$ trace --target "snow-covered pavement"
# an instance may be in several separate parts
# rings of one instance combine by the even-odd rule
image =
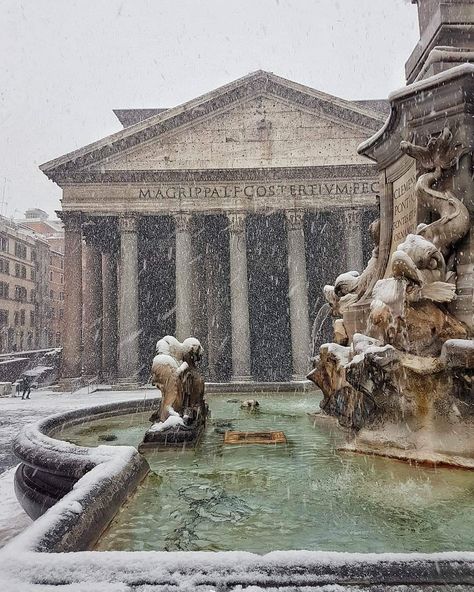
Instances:
[[[15,495],[13,485],[13,479],[16,467],[14,467],[4,472],[0,477],[0,498],[1,502],[0,509],[0,549],[11,539],[32,523],[32,521],[22,508]]]
[[[84,392],[84,388],[74,393],[58,393],[46,390],[32,391],[30,399],[23,400],[19,397],[0,398],[0,474],[15,465],[16,461],[11,449],[11,442],[24,425],[38,420],[49,415],[72,410],[88,406],[137,398],[142,399],[156,396],[158,392],[156,388],[151,388],[132,391],[97,391],[93,393]]]
[[[23,400],[19,397],[7,398],[0,398],[0,544],[0,548],[4,546],[8,540],[20,532],[32,522],[25,513],[16,499],[13,489],[13,475],[18,461],[13,454],[11,447],[12,440],[24,425],[53,414],[99,404],[125,400],[150,398],[157,396],[158,392],[155,388],[132,391],[97,391],[93,393],[87,393],[82,390],[75,393],[58,393],[50,391],[33,391],[30,399]]]

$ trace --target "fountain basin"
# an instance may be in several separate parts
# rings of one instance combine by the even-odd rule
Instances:
[[[123,503],[149,470],[146,460],[132,446],[99,446],[95,449],[73,445],[55,438],[61,430],[95,419],[105,420],[120,415],[148,411],[156,407],[156,398],[143,401],[131,401],[112,403],[50,416],[24,428],[13,442],[14,452],[21,462],[15,474],[15,491],[18,499],[25,510],[34,520],[50,509],[54,518],[47,523],[38,538],[36,550],[57,551],[84,550],[93,545]],[[57,503],[67,498],[62,506]]]
[[[104,458],[75,483],[72,489],[30,527],[5,547],[0,562],[4,577],[27,583],[38,582],[44,585],[97,584],[107,573],[107,581],[133,586],[154,585],[159,589],[175,588],[183,578],[192,581],[193,589],[233,589],[237,586],[259,586],[277,589],[286,587],[312,589],[331,584],[350,586],[376,586],[378,590],[391,590],[393,584],[408,584],[417,589],[424,585],[438,586],[437,590],[449,590],[453,585],[474,583],[474,554],[464,547],[459,552],[437,553],[344,553],[321,551],[281,551],[262,554],[243,552],[139,552],[127,551],[108,553],[95,552],[58,554],[58,552],[90,549],[96,542],[110,517],[131,494],[130,501],[124,507],[124,511],[138,496],[133,495],[149,465],[138,457],[135,448],[122,446],[126,439],[135,446],[139,442],[153,402],[148,402],[140,409],[134,401],[126,404],[106,405],[77,412],[55,416],[26,429],[31,442],[43,450],[38,458],[46,459],[48,451],[59,452],[64,461],[64,448],[76,446],[52,439],[50,434],[69,438],[72,431],[83,430],[82,438],[89,444],[101,444],[103,434],[114,432],[116,446],[99,447]],[[297,397],[289,397],[291,403],[300,407],[301,416],[312,431],[316,427],[306,412],[317,404],[306,405]],[[271,453],[283,447],[254,446],[261,451],[261,470],[272,464]],[[336,449],[338,437],[334,430],[311,433],[332,442],[331,450]],[[296,467],[302,459],[294,451],[294,427],[287,449]],[[328,490],[317,492],[329,510],[335,501]],[[277,412],[268,406],[264,396],[258,398],[274,424]],[[279,546],[283,536],[273,531],[273,541]],[[339,491],[344,489],[339,474],[334,482]],[[391,470],[398,466],[408,471],[407,465],[384,460],[392,463]],[[129,424],[122,433],[118,428],[124,420]],[[181,453],[176,450],[165,452],[168,457]],[[112,496],[117,490],[122,490],[121,499]],[[358,547],[355,539],[353,546],[347,545],[348,552]],[[461,511],[461,523],[466,521],[466,513]],[[76,478],[80,471],[71,468],[71,472]],[[215,400],[226,403],[227,395]],[[90,456],[79,448],[79,456]],[[378,487],[382,496],[386,489]],[[336,464],[343,461],[336,455]],[[34,438],[31,431],[40,432]],[[268,451],[270,457],[264,455],[263,450]],[[290,417],[292,423],[300,421]],[[86,417],[87,423],[79,427]],[[239,447],[232,447],[240,454]]]
[[[474,500],[472,489],[474,475],[470,472],[418,466],[380,457],[348,454],[337,449],[345,443],[346,434],[333,425],[325,425],[309,416],[318,407],[319,395],[315,394],[259,394],[260,411],[256,414],[240,408],[244,395],[218,395],[207,398],[212,413],[197,449],[144,450],[151,471],[119,513],[96,545],[96,549],[111,551],[209,551],[250,551],[262,553],[286,549],[367,552],[447,551],[471,549],[474,521],[459,518],[469,515]],[[147,414],[136,415],[96,421],[62,431],[61,437],[77,444],[92,446],[100,444],[102,434],[115,433],[116,443],[137,445],[147,424]],[[281,431],[287,436],[287,444],[256,443],[226,444],[224,435],[231,430],[246,433]]]

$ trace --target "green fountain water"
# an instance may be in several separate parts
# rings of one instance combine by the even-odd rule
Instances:
[[[202,442],[196,450],[168,450],[145,453],[152,471],[134,496],[120,512],[97,545],[97,550],[246,550],[261,553],[279,549],[294,549],[375,552],[474,550],[472,534],[474,530],[474,474],[468,471],[422,468],[382,458],[339,453],[335,450],[344,437],[339,430],[314,422],[308,414],[317,409],[319,401],[314,394],[292,395],[259,395],[260,413],[252,413],[240,409],[240,402],[232,402],[232,396],[211,396],[208,400],[212,414]],[[63,431],[62,438],[80,445],[121,444],[138,445],[148,424],[146,413],[92,422]],[[288,445],[223,445],[223,433],[227,428],[243,431],[280,430],[286,433]],[[114,434],[118,439],[104,443],[104,438]]]

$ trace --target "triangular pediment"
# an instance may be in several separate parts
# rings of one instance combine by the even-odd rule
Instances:
[[[40,168],[51,178],[59,182],[70,174],[82,171],[151,170],[296,166],[355,163],[366,161],[356,153],[357,145],[380,127],[384,119],[382,115],[348,101],[322,93],[268,73],[259,71],[175,108],[166,110],[90,145],[45,164]]]

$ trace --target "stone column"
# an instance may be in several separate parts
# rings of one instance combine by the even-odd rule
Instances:
[[[207,350],[208,370],[209,380],[215,382],[222,381],[223,377],[219,375],[219,370],[222,364],[222,351],[227,337],[224,325],[222,311],[222,298],[219,291],[221,276],[219,268],[221,255],[217,249],[217,245],[211,242],[208,246],[205,256],[205,270],[206,274],[205,278],[206,284],[209,288],[206,298],[207,310]]]
[[[101,253],[97,246],[86,240],[83,254],[84,260],[83,313],[83,372],[86,376],[91,377],[100,375],[102,370],[101,358],[102,354],[102,282]]]
[[[286,211],[287,229],[288,259],[289,291],[290,317],[291,331],[293,380],[303,380],[310,369],[310,326],[308,304],[308,298],[306,264],[304,228],[304,211],[296,210]]]
[[[136,384],[139,365],[139,335],[138,312],[138,243],[137,238],[138,220],[134,215],[119,217],[120,245],[120,274],[118,308],[119,319],[118,323],[119,327],[118,360],[118,377],[120,382],[125,383]]]
[[[344,226],[346,257],[346,271],[358,271],[360,274],[363,270],[363,256],[362,233],[362,209],[344,209]]]
[[[232,381],[246,381],[251,380],[249,316],[248,299],[247,256],[246,244],[245,221],[246,215],[242,213],[229,214],[230,264],[231,323],[232,327]]]
[[[117,372],[117,341],[118,343],[117,326],[117,261],[115,252],[111,251],[106,251],[102,253],[102,286],[103,300],[102,298],[103,314],[102,349],[102,370],[104,375],[113,380]]]
[[[191,267],[192,253],[191,224],[192,220],[190,214],[184,213],[180,213],[175,216],[176,228],[176,259],[175,266],[176,288],[176,338],[181,341],[192,335],[192,271]]]
[[[61,375],[62,379],[80,378],[82,371],[82,247],[81,213],[62,213],[61,217],[64,224],[64,285],[65,301],[64,305],[62,360]]]

